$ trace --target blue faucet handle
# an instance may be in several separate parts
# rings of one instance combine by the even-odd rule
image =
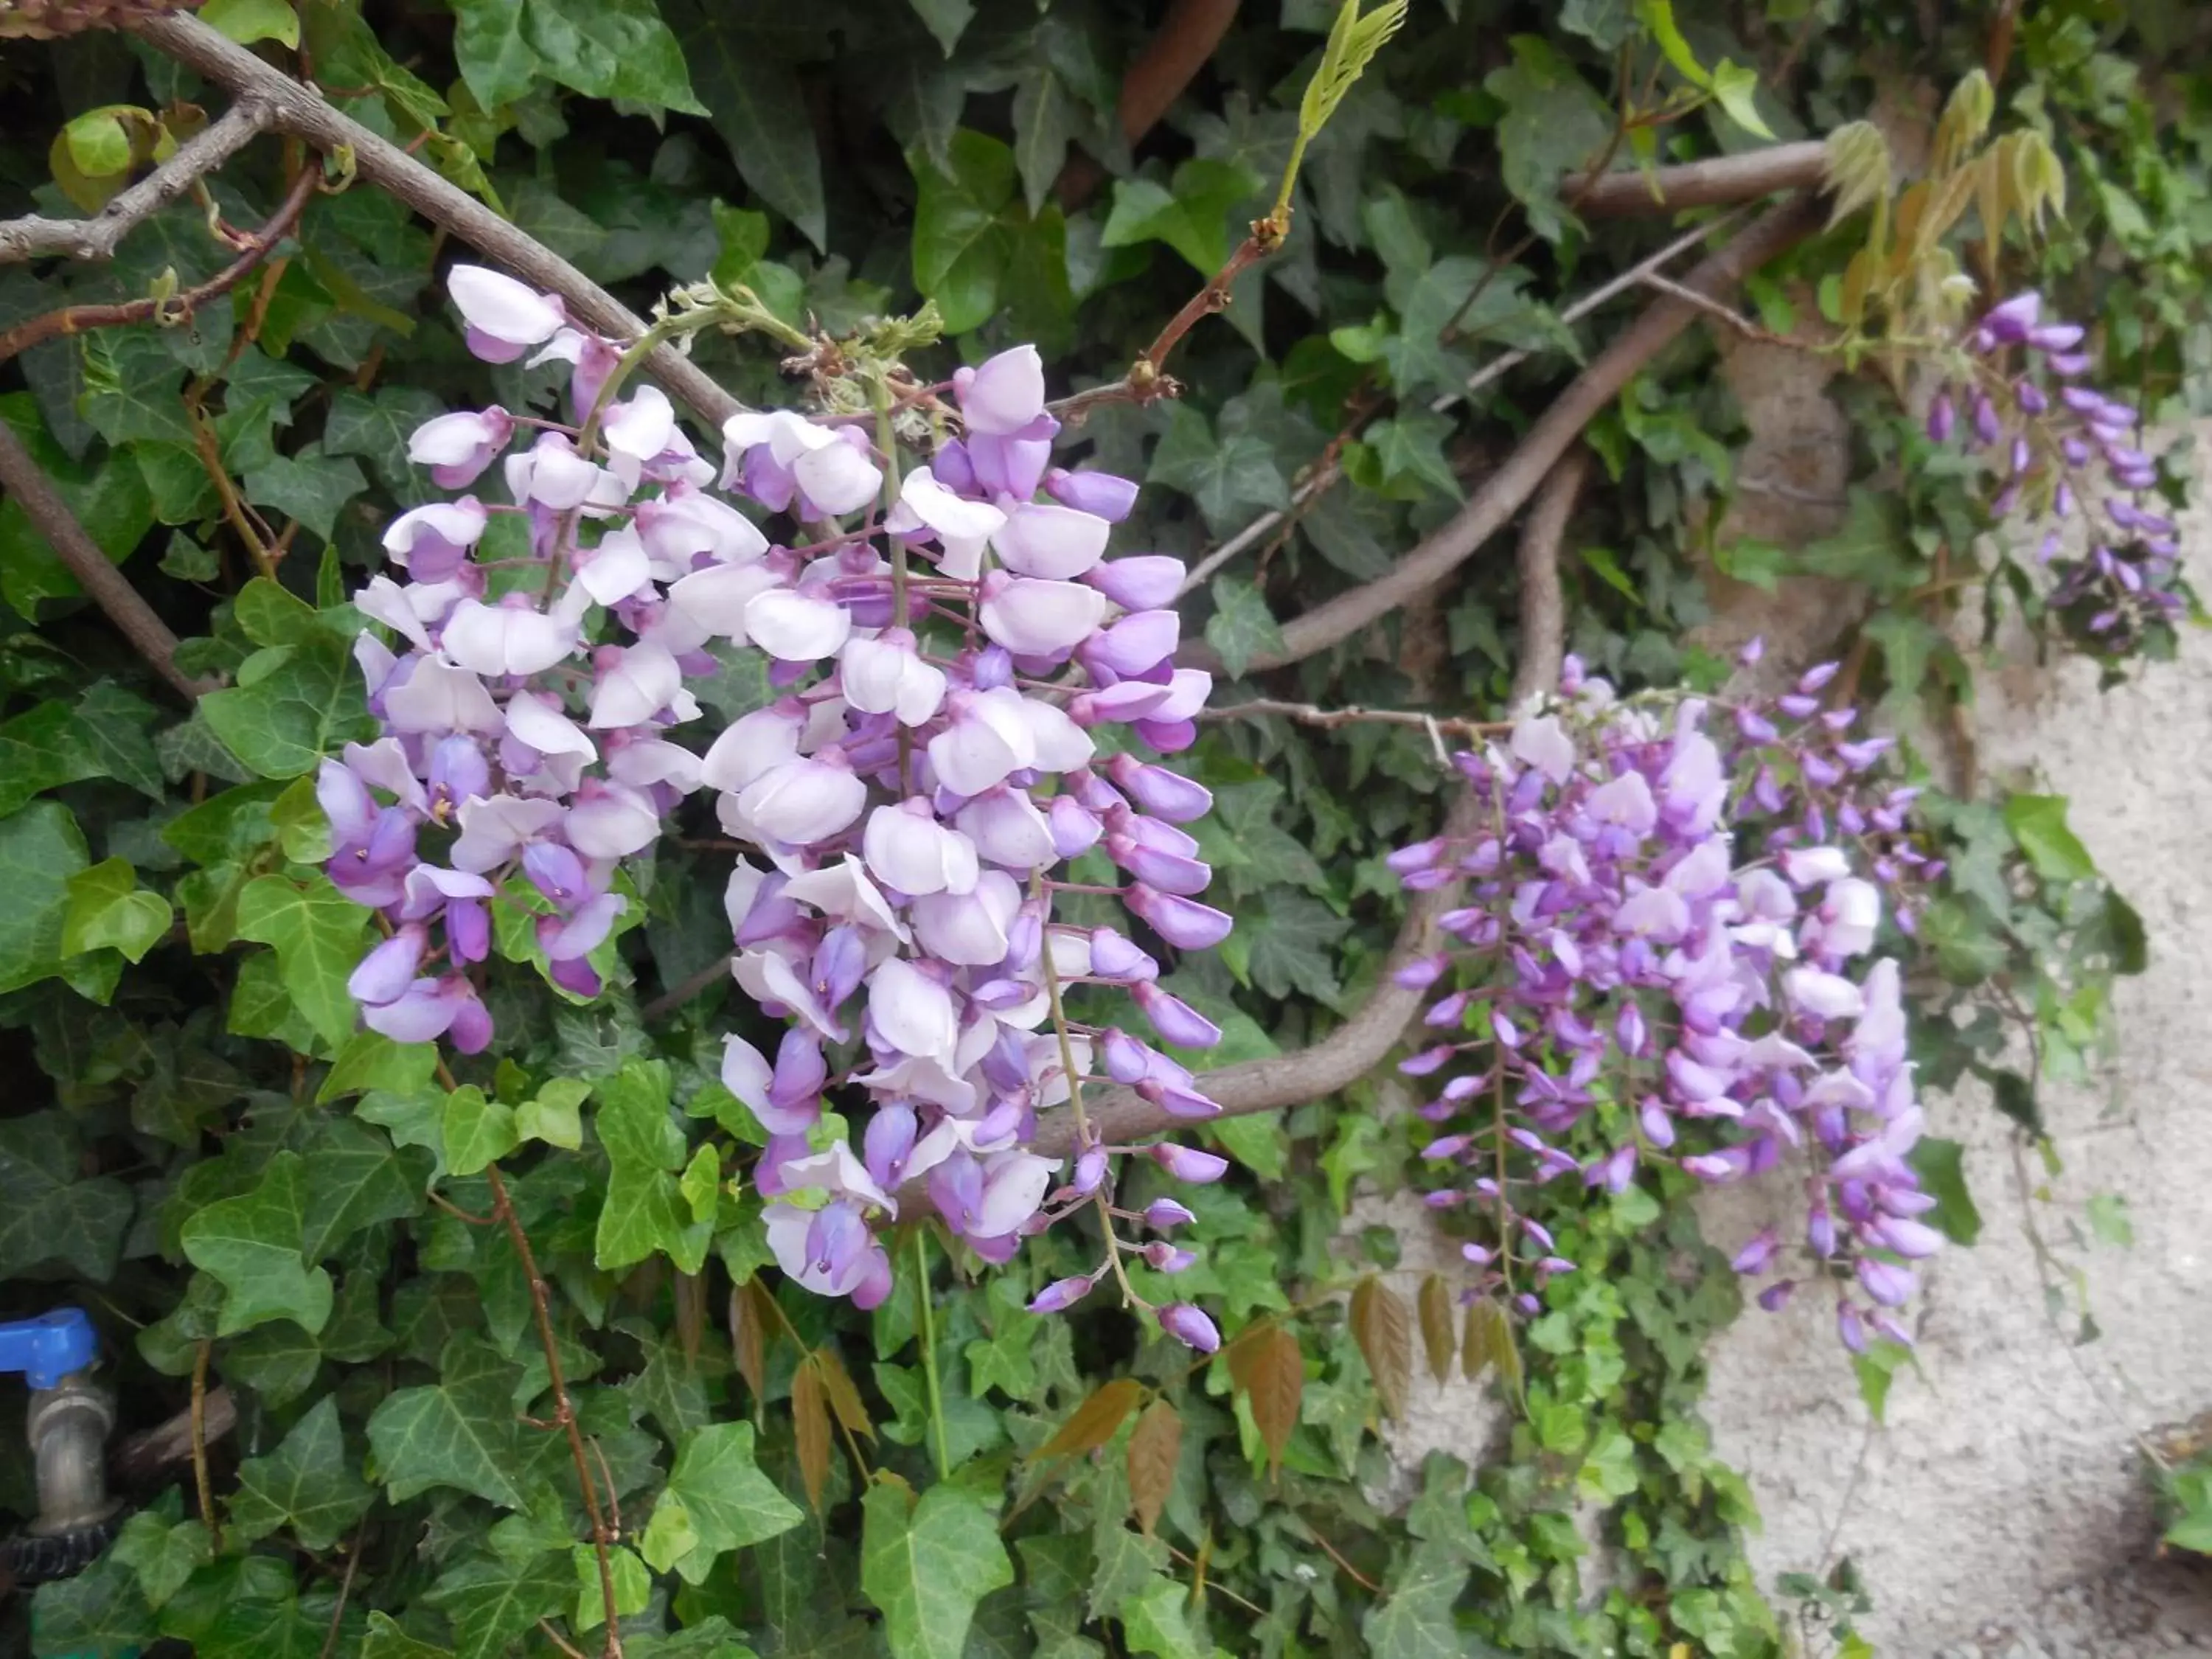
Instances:
[[[30,1320],[0,1322],[0,1375],[21,1371],[33,1389],[52,1389],[58,1385],[62,1378],[90,1364],[99,1351],[97,1333],[83,1310],[65,1306]]]

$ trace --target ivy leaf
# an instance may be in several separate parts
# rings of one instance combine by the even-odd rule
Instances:
[[[653,1517],[659,1523],[662,1507],[679,1505],[695,1543],[678,1558],[654,1561],[657,1569],[672,1565],[688,1583],[703,1583],[721,1553],[757,1544],[799,1525],[802,1513],[757,1467],[754,1454],[754,1427],[750,1422],[710,1424],[692,1431],[684,1440]]]
[[[88,861],[84,840],[71,813],[58,803],[41,800],[0,821],[0,993],[20,988],[60,971],[64,935],[70,900],[70,879],[86,868]]]
[[[543,70],[542,62],[525,35],[526,7],[516,0],[452,0],[456,26],[453,40],[455,62],[468,88],[484,109],[492,111],[524,97]],[[334,400],[331,421],[335,423],[338,417]],[[336,450],[336,444],[326,436],[326,445]]]
[[[1201,413],[1184,403],[1176,404],[1168,429],[1153,452],[1147,480],[1182,491],[1197,502],[1209,526],[1218,533],[1234,529],[1255,509],[1288,507],[1289,488],[1272,445],[1260,434],[1242,428],[1224,416],[1218,434]]]
[[[289,1318],[311,1334],[321,1330],[331,1310],[334,1287],[328,1272],[307,1261],[303,1250],[307,1177],[301,1155],[287,1149],[271,1156],[257,1185],[250,1191],[204,1206],[185,1222],[179,1237],[186,1259],[222,1283],[225,1293],[215,1334],[228,1336],[270,1320]]]
[[[910,0],[911,7],[938,42],[946,58],[950,58],[976,9],[971,0]]]
[[[465,1332],[453,1337],[441,1355],[439,1383],[400,1389],[382,1399],[368,1422],[374,1471],[396,1504],[436,1487],[451,1486],[509,1509],[526,1509],[529,1500],[515,1474],[525,1461],[519,1442],[514,1396],[517,1370],[479,1338]]]
[[[367,489],[368,481],[355,459],[326,456],[319,444],[310,444],[294,456],[279,455],[246,474],[243,482],[246,497],[255,505],[270,507],[291,517],[326,543],[333,537],[337,514],[345,503]]]
[[[950,168],[944,172],[921,155],[908,157],[918,190],[912,246],[913,275],[919,292],[937,303],[948,333],[960,334],[978,327],[998,309],[1000,283],[1011,258],[1011,234],[1003,218],[1015,195],[1017,167],[1013,151],[995,139],[963,129],[952,133],[949,146]]]
[[[659,1062],[632,1061],[595,1089],[599,1102],[594,1126],[609,1158],[611,1173],[595,1237],[594,1260],[603,1271],[627,1267],[665,1250],[683,1271],[696,1272],[711,1240],[712,1221],[694,1220],[675,1173],[684,1164],[686,1146],[683,1133],[670,1116],[668,1069]]]
[[[1254,658],[1280,653],[1284,648],[1282,635],[1262,594],[1243,577],[1224,575],[1215,579],[1212,590],[1217,609],[1206,625],[1205,636],[1231,676],[1241,676]]]
[[[334,394],[325,422],[321,447],[325,456],[353,456],[367,461],[382,483],[398,492],[416,485],[416,470],[407,458],[409,441],[415,428],[444,411],[442,402],[422,387],[385,386],[370,398],[346,386]],[[465,0],[456,7],[457,41],[466,33],[468,15],[496,10],[512,18],[517,9],[507,3],[488,6]],[[507,100],[487,98],[471,82],[488,109]]]
[[[600,1628],[606,1621],[606,1586],[612,1583],[615,1615],[619,1619],[633,1617],[645,1610],[651,1600],[652,1586],[650,1575],[635,1551],[618,1544],[607,1552],[607,1581],[601,1581],[597,1550],[588,1544],[572,1545],[570,1553],[576,1607],[570,1621],[578,1632]]]
[[[349,740],[369,741],[375,736],[357,672],[345,643],[334,637],[260,655],[258,672],[253,658],[240,668],[238,684],[205,695],[198,709],[226,749],[253,772],[267,778],[290,779],[315,770],[326,753],[336,753]]]
[[[1452,1552],[1438,1544],[1423,1543],[1413,1551],[1404,1569],[1390,1583],[1384,1601],[1364,1613],[1360,1626],[1367,1652],[1376,1659],[1462,1659],[1497,1650],[1458,1628],[1452,1608],[1467,1582],[1468,1569]]]
[[[318,1103],[326,1103],[352,1095],[382,1091],[407,1095],[428,1086],[438,1060],[437,1047],[431,1043],[400,1043],[377,1032],[363,1029],[354,1033],[340,1047],[316,1097]]]
[[[359,1659],[455,1659],[453,1650],[418,1640],[381,1609],[369,1612]]]
[[[729,149],[744,181],[761,199],[786,216],[817,249],[827,250],[827,228],[821,162],[813,125],[794,70],[745,20],[749,9],[714,3],[714,0],[685,0],[671,9],[687,61],[708,103],[707,112]]]
[[[1966,1182],[1962,1164],[1963,1147],[1959,1141],[1935,1137],[1923,1137],[1907,1156],[1924,1189],[1938,1201],[1927,1219],[1954,1243],[1970,1247],[1978,1241],[1983,1219]]]
[[[490,1555],[465,1560],[447,1571],[423,1596],[425,1602],[443,1611],[453,1626],[458,1659],[502,1659],[518,1638],[542,1619],[562,1612],[574,1590],[573,1571],[566,1553],[543,1553],[514,1562]]]
[[[300,1546],[312,1552],[331,1548],[368,1510],[376,1494],[355,1472],[346,1455],[335,1395],[325,1395],[293,1426],[274,1452],[243,1462],[238,1471],[239,1491],[229,1503],[230,1522],[247,1540],[264,1537],[289,1526]]]
[[[1061,169],[1068,147],[1082,127],[1073,93],[1049,67],[1035,67],[1017,86],[1013,105],[1014,149],[1029,214],[1034,218],[1042,210]]]
[[[61,951],[65,956],[113,947],[135,964],[167,933],[173,913],[168,902],[157,894],[137,889],[136,871],[125,859],[110,858],[68,878],[69,900],[62,931]]]
[[[114,1559],[131,1568],[148,1605],[157,1610],[174,1595],[196,1570],[213,1559],[207,1526],[200,1519],[176,1520],[170,1515],[147,1509],[130,1516],[110,1549]]]
[[[1176,1580],[1162,1576],[1140,1594],[1125,1600],[1119,1607],[1126,1641],[1131,1653],[1157,1655],[1158,1659],[1211,1659],[1211,1647],[1202,1647],[1190,1628],[1186,1611],[1190,1593],[1188,1587]]]
[[[1270,895],[1262,913],[1248,918],[1239,930],[1245,934],[1248,948],[1247,966],[1253,984],[1271,999],[1287,999],[1293,991],[1333,1006],[1343,993],[1335,966],[1335,947],[1351,930],[1352,923],[1320,902],[1298,892],[1276,890]]]
[[[1171,188],[1148,179],[1124,179],[1115,182],[1114,204],[1103,234],[1103,246],[1113,249],[1155,240],[1166,243],[1208,280],[1226,264],[1235,242],[1230,229],[1231,214],[1260,189],[1263,180],[1247,167],[1228,161],[1200,157],[1186,161],[1175,170]]]
[[[547,76],[592,98],[629,100],[695,116],[710,113],[694,94],[688,71],[686,50],[664,21],[652,0],[528,0],[525,32]]]
[[[0,1121],[0,1280],[17,1277],[23,1269],[52,1260],[64,1261],[88,1280],[105,1284],[113,1277],[124,1237],[137,1207],[126,1186],[111,1176],[85,1177],[77,1128],[67,1114],[57,1109]]]
[[[1012,1583],[1015,1576],[990,1506],[970,1492],[949,1485],[933,1486],[915,1505],[909,1488],[892,1477],[880,1476],[863,1498],[861,1589],[885,1617],[885,1632],[894,1659],[961,1659],[975,1605],[987,1595]]]
[[[515,1108],[514,1129],[520,1139],[539,1139],[570,1151],[580,1149],[582,1139],[580,1107],[591,1092],[589,1085],[574,1079],[553,1079],[542,1086],[533,1098]]]
[[[1756,102],[1760,81],[1756,69],[1723,58],[1712,71],[1711,90],[1715,100],[1737,125],[1755,136],[1772,141],[1775,136],[1771,127],[1758,112]]]
[[[406,1218],[421,1213],[432,1161],[418,1149],[399,1149],[386,1133],[356,1119],[335,1117],[325,1121],[307,1160],[307,1191],[302,1241],[303,1254],[311,1261],[323,1259],[361,1230],[386,1221]]]
[[[345,985],[367,950],[365,912],[319,872],[302,883],[273,873],[248,882],[239,896],[237,929],[240,938],[270,945],[276,951],[279,973],[287,994],[318,1034],[334,1048],[345,1042],[356,1028],[358,1011]]]
[[[31,1602],[31,1616],[38,1633],[35,1652],[40,1656],[131,1654],[154,1646],[161,1632],[130,1566],[112,1549],[77,1575],[39,1585]]]
[[[1613,114],[1570,60],[1541,37],[1522,35],[1512,38],[1513,64],[1492,71],[1484,82],[1485,90],[1506,106],[1497,129],[1504,179],[1508,190],[1525,205],[1530,228],[1547,240],[1558,241],[1566,227],[1557,190],[1562,178],[1578,167],[1587,166],[1607,144],[1615,126]]]
[[[297,48],[300,42],[300,21],[289,0],[210,0],[200,14],[201,21],[242,46],[272,40],[288,47]]]
[[[2023,794],[2010,795],[2004,805],[2005,823],[2036,873],[2046,881],[2069,883],[2093,879],[2098,872],[2094,859],[2067,823],[2068,800],[2064,796]]]
[[[475,1176],[520,1144],[514,1109],[495,1099],[488,1099],[476,1085],[465,1085],[449,1093],[442,1114],[443,1161],[451,1173],[459,1176]]]

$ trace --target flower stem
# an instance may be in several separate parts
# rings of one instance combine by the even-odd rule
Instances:
[[[925,1230],[918,1227],[914,1233],[914,1251],[916,1267],[916,1291],[924,1370],[930,1409],[935,1457],[939,1480],[950,1478],[951,1462],[934,1336],[933,1315],[929,1289],[929,1271]]]

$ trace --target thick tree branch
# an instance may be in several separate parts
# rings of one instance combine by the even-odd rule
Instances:
[[[1342,641],[1408,601],[1456,568],[1516,514],[1583,429],[1639,371],[1699,315],[1697,305],[1667,295],[1656,301],[1559,394],[1503,465],[1472,495],[1455,515],[1424,539],[1386,575],[1338,596],[1283,626],[1284,649],[1253,659],[1251,672],[1300,661]],[[1818,228],[1821,210],[1809,192],[1769,210],[1727,246],[1694,267],[1682,286],[1706,300],[1733,289],[1748,272],[1777,257]],[[1202,647],[1186,652],[1192,666],[1218,666]]]
[[[1456,884],[1415,895],[1375,989],[1354,1014],[1316,1044],[1293,1053],[1241,1063],[1200,1075],[1194,1086],[1232,1116],[1278,1109],[1332,1094],[1372,1071],[1398,1042],[1425,1000],[1425,993],[1394,983],[1396,969],[1441,948],[1441,918],[1460,902]],[[1587,465],[1587,452],[1578,448],[1553,468],[1524,526],[1519,559],[1524,574],[1520,666],[1515,677],[1515,702],[1554,684],[1563,654],[1564,613],[1554,567]],[[1085,1088],[1085,1115],[1097,1138],[1116,1145],[1145,1139],[1181,1127],[1181,1121],[1125,1088]],[[1032,1149],[1045,1157],[1067,1157],[1076,1146],[1073,1110],[1062,1107],[1040,1118]],[[1482,803],[1472,791],[1459,788],[1439,833],[1447,838],[1468,836],[1481,826]],[[902,1209],[927,1202],[926,1194],[913,1188],[902,1194]],[[1554,566],[1550,582],[1528,580],[1528,572]]]
[[[1639,168],[1624,168],[1595,176],[1570,175],[1562,181],[1561,194],[1571,198],[1582,191],[1574,210],[1584,218],[1677,212],[1694,208],[1746,202],[1784,191],[1816,189],[1826,181],[1826,147],[1818,140],[1777,144],[1735,155],[1658,167],[1648,175]]]
[[[264,105],[270,126],[329,152],[350,151],[358,174],[524,279],[561,295],[576,321],[612,337],[632,339],[646,331],[646,323],[573,265],[400,149],[335,109],[313,88],[290,77],[189,15],[169,15],[140,22],[135,31],[151,46],[238,97]],[[676,349],[663,345],[647,357],[647,367],[674,396],[716,428],[743,405]]]
[[[1565,613],[1559,562],[1565,535],[1588,472],[1591,453],[1578,446],[1570,450],[1553,468],[1534,501],[1518,549],[1520,586],[1520,636],[1510,700],[1516,709],[1532,696],[1557,684],[1564,661]]]
[[[220,168],[266,128],[269,112],[264,100],[248,96],[239,100],[225,114],[188,140],[146,178],[115,196],[94,216],[81,220],[57,220],[34,215],[0,222],[0,264],[17,263],[42,257],[64,256],[80,260],[108,260],[125,234],[173,202],[205,175]]]
[[[94,543],[9,424],[0,421],[0,489],[20,504],[34,530],[46,540],[81,586],[161,678],[189,702],[213,687],[185,674],[174,664],[177,638]]]
[[[1174,0],[1155,34],[1131,64],[1122,82],[1118,112],[1123,136],[1133,144],[1152,129],[1211,58],[1236,17],[1241,0]]]

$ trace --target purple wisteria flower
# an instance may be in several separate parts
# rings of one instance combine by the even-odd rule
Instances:
[[[1401,849],[1389,861],[1409,888],[1467,880],[1468,901],[1441,918],[1449,946],[1395,969],[1398,983],[1436,995],[1425,1018],[1437,1039],[1400,1066],[1436,1090],[1419,1114],[1438,1131],[1423,1155],[1447,1170],[1431,1203],[1487,1212],[1489,1235],[1464,1247],[1479,1273],[1472,1290],[1534,1314],[1546,1281],[1575,1268],[1522,1204],[1528,1188],[1564,1177],[1620,1192],[1645,1161],[1672,1161],[1702,1182],[1728,1183],[1784,1166],[1801,1170],[1811,1200],[1804,1277],[1825,1282],[1847,1311],[1840,1328],[1909,1340],[1891,1312],[1914,1288],[1911,1261],[1934,1251],[1940,1237],[1914,1218],[1930,1207],[1907,1158],[1920,1133],[1895,960],[1874,955],[1887,892],[1899,928],[1911,930],[1921,886],[1942,873],[1906,829],[1913,789],[1885,787],[1873,776],[1887,740],[1852,738],[1853,711],[1820,708],[1832,665],[1814,669],[1771,705],[1623,700],[1570,659],[1559,699],[1522,713],[1504,742],[1456,760],[1488,826],[1463,840],[1431,839]],[[1770,1231],[1736,1255],[1738,1272],[1765,1274],[1789,1255]],[[1563,1149],[1570,1131],[1610,1126],[1612,1144],[1579,1159]],[[1770,825],[1759,847],[1739,847],[1743,825]]]
[[[2044,319],[2041,295],[2029,291],[2008,299],[1986,313],[1967,333],[1960,375],[1936,392],[1925,424],[1930,440],[1985,450],[2002,483],[1990,506],[1999,520],[2027,504],[2039,520],[2038,556],[2056,578],[2048,602],[2102,650],[2130,649],[2150,627],[2172,624],[2189,607],[2179,578],[2178,528],[2158,493],[2158,463],[2142,448],[2138,410],[2084,383],[2092,366],[2081,325]],[[2081,555],[2061,557],[2067,520],[2080,520],[2087,545]]]
[[[1071,1171],[1029,1149],[1040,1113],[1067,1103],[1103,1048],[1109,1073],[1184,1119],[1215,1115],[1187,1070],[1135,1036],[1069,1020],[1066,987],[1120,987],[1167,1042],[1206,1047],[1218,1030],[1158,983],[1164,953],[1218,944],[1231,921],[1200,900],[1211,873],[1183,829],[1211,805],[1203,787],[1126,750],[1186,748],[1211,680],[1173,664],[1179,560],[1107,554],[1136,489],[1127,479],[1048,467],[1054,433],[1037,353],[1021,346],[954,377],[955,432],[923,460],[882,452],[851,419],[748,411],[726,422],[720,468],[696,453],[659,389],[623,390],[624,347],[572,327],[560,302],[493,270],[456,267],[448,289],[480,358],[570,363],[574,426],[488,410],[439,416],[416,431],[409,450],[445,487],[483,491],[403,513],[384,538],[392,564],[357,599],[394,642],[365,632],[356,651],[386,736],[324,763],[318,793],[332,826],[331,878],[388,928],[350,981],[371,1030],[478,1053],[495,1035],[480,990],[495,907],[520,908],[546,978],[572,998],[594,998],[631,902],[620,888],[623,863],[652,848],[686,799],[708,790],[722,830],[756,850],[738,859],[725,895],[738,988],[787,1030],[772,1058],[743,1036],[727,1039],[721,1079],[769,1138],[753,1175],[777,1261],[807,1288],[873,1307],[892,1284],[878,1230],[917,1189],[978,1255],[1000,1262],[1053,1219],[1095,1205],[1107,1227],[1109,1261],[1039,1296],[1040,1311],[1069,1305],[1113,1263],[1110,1158],[1134,1149],[1080,1145]],[[1131,933],[1054,921],[1054,869],[1096,845],[1123,872]],[[777,697],[707,741],[687,679],[718,672],[714,647],[761,653]],[[1158,1313],[1164,1331],[1209,1352],[1219,1339],[1206,1316],[1181,1305]],[[495,514],[518,520],[527,556],[479,557]],[[1184,1180],[1218,1178],[1221,1160],[1179,1146],[1154,1156]],[[1163,1200],[1145,1218],[1162,1229],[1190,1213]],[[1189,1256],[1161,1243],[1155,1266],[1175,1272]],[[1110,759],[1092,734],[1116,727]]]

